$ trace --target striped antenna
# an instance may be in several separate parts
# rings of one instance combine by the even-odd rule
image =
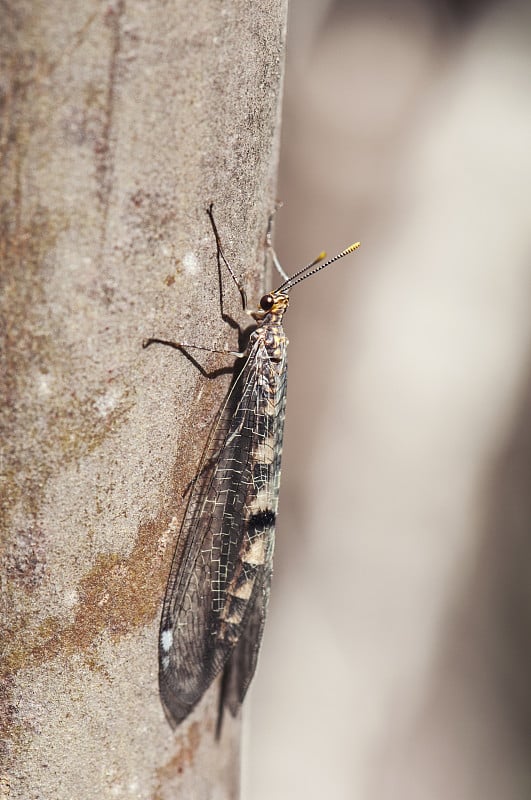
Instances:
[[[275,292],[289,291],[293,286],[330,265],[345,256],[351,253],[359,247],[361,243],[356,242],[330,259],[316,267],[315,266],[326,257],[326,254],[323,252],[312,262],[297,272],[281,285]],[[310,268],[315,267],[314,270]]]

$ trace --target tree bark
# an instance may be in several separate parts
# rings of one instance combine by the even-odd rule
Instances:
[[[225,719],[221,741],[214,741],[218,686],[213,687],[190,718],[173,735],[161,710],[157,685],[157,643],[160,608],[183,507],[182,496],[197,467],[209,425],[226,388],[226,381],[205,381],[185,358],[166,348],[142,350],[142,338],[155,335],[221,347],[236,347],[234,335],[220,319],[214,242],[205,209],[212,200],[228,257],[253,296],[260,290],[265,226],[274,202],[287,0],[209,2],[118,0],[108,3],[23,0],[3,8],[1,167],[3,321],[2,614],[0,797],[21,798],[231,798],[239,796],[239,720]],[[228,310],[237,315],[241,298],[227,283]],[[205,354],[204,367],[211,369],[227,364],[222,357]]]

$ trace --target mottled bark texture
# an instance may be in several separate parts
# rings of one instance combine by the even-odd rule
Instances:
[[[212,200],[228,255],[252,293],[260,291],[265,225],[274,201],[287,0],[209,2],[122,0],[110,2],[20,0],[2,7],[1,121],[2,379],[2,645],[0,711],[0,797],[92,800],[98,798],[238,797],[240,721],[225,720],[221,742],[213,742],[218,688],[214,686],[188,722],[172,734],[159,704],[157,682],[157,629],[162,597],[182,510],[182,495],[195,470],[207,429],[227,383],[205,381],[185,358],[165,348],[142,350],[142,337],[155,335],[234,347],[234,334],[220,319],[214,242],[204,209]],[[238,313],[239,297],[228,284],[228,310]],[[206,354],[202,364],[209,369],[220,367],[223,358]]]

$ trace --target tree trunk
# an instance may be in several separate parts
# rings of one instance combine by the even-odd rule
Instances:
[[[162,713],[157,689],[157,638],[161,603],[183,508],[182,496],[197,467],[209,425],[226,387],[226,381],[206,381],[182,355],[162,348],[142,349],[142,338],[154,335],[223,347],[236,347],[235,335],[220,319],[214,242],[205,210],[212,200],[227,255],[253,296],[260,291],[266,219],[274,204],[287,0],[160,3],[118,0],[109,3],[23,0],[2,9],[2,264],[4,345],[2,422],[3,444],[2,618],[0,797],[21,798],[234,798],[239,792],[239,719],[225,718],[221,740],[214,741],[218,687],[214,685],[191,717],[173,734]],[[237,315],[241,298],[227,283],[228,310]],[[211,370],[226,364],[222,357],[206,355],[202,365]]]

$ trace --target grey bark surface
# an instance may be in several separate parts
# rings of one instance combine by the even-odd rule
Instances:
[[[274,202],[287,0],[211,2],[109,2],[21,2],[2,9],[1,225],[3,322],[1,598],[0,798],[90,799],[95,798],[233,798],[239,796],[239,722],[226,715],[220,743],[214,742],[218,686],[214,686],[184,725],[172,733],[157,698],[157,622],[183,507],[182,494],[194,474],[208,430],[228,381],[206,381],[182,355],[165,348],[142,349],[142,339],[151,335],[235,348],[235,335],[220,319],[215,248],[205,209],[212,200],[227,254],[253,298],[261,291],[265,226]],[[228,310],[237,317],[241,305],[238,293],[227,283]],[[203,365],[212,370],[227,363],[221,356],[205,354]]]

